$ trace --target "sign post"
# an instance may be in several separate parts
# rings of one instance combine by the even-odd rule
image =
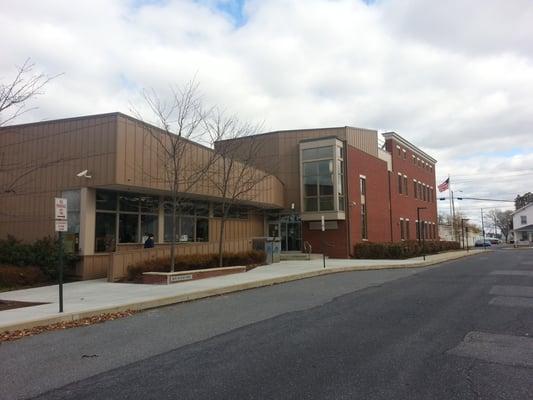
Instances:
[[[326,268],[325,257],[325,248],[324,233],[322,233],[321,236],[322,240],[321,241],[321,245],[323,256],[323,266],[324,270]],[[325,220],[324,216],[321,216],[321,231],[324,232],[325,230]]]
[[[59,312],[62,313],[63,311],[63,276],[64,262],[63,237],[62,232],[66,232],[68,230],[67,213],[67,199],[63,198],[55,198],[55,229],[58,233],[59,239],[59,261],[58,270],[59,292]]]

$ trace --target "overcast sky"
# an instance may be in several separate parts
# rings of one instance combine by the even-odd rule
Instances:
[[[47,74],[65,73],[48,86],[45,94],[31,104],[39,108],[16,121],[25,122],[115,111],[130,113],[131,104],[140,106],[139,93],[144,87],[162,91],[172,84],[180,84],[196,75],[207,103],[218,104],[248,120],[262,122],[266,130],[348,125],[397,132],[438,159],[437,180],[441,181],[450,174],[454,188],[467,196],[510,199],[533,188],[533,2],[529,0],[397,0],[368,1],[356,0],[183,0],[179,1],[135,0],[34,0],[2,0],[0,15],[0,79],[4,82],[12,78],[16,66],[29,57]],[[475,219],[479,219],[479,207],[499,204],[463,201],[461,207]],[[448,203],[441,202],[444,212]]]

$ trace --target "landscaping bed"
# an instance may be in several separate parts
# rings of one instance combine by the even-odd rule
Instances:
[[[404,259],[439,253],[452,250],[459,250],[460,246],[459,242],[451,241],[428,241],[421,243],[417,241],[411,240],[397,243],[377,243],[369,242],[359,243],[354,246],[354,258],[361,259]]]
[[[246,272],[248,267],[242,266],[235,266],[233,267],[211,268],[208,269],[173,272],[147,272],[143,273],[143,283],[150,284],[170,284],[194,280],[239,273]]]
[[[38,240],[32,243],[23,243],[11,237],[7,237],[9,238],[0,240],[0,291],[4,291],[39,286],[55,283],[57,280],[57,266],[59,263],[59,245],[58,241],[51,238],[46,238]],[[73,269],[77,256],[66,254],[64,259],[65,271],[67,277]]]
[[[207,277],[225,274],[230,271],[223,272],[222,269],[235,267],[244,268],[247,270],[255,266],[264,264],[267,255],[261,251],[250,251],[239,253],[225,253],[223,260],[224,260],[223,267],[219,267],[217,254],[182,255],[175,258],[175,265],[174,272],[178,273],[188,271],[188,275],[193,275],[193,273],[199,276]],[[170,257],[149,260],[128,267],[127,281],[141,283],[145,283],[145,273],[170,273]]]

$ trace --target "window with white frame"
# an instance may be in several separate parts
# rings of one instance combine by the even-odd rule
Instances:
[[[519,217],[521,218],[520,219],[521,225],[526,225],[527,223],[527,215],[523,215]]]
[[[310,143],[305,143],[305,147],[301,150],[302,198],[304,212],[341,211],[345,211],[344,154],[344,150],[341,143],[337,140],[335,144],[313,147],[309,147]]]

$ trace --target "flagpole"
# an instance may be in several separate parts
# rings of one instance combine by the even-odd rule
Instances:
[[[448,192],[449,202],[450,214],[451,226],[451,230],[452,240],[455,240],[455,236],[454,221],[452,206],[452,198],[450,180],[450,176],[448,173],[448,179],[447,177],[448,183]]]
[[[454,226],[455,226],[456,216],[455,212],[454,197],[453,191],[451,191],[451,195],[452,213],[452,218]],[[451,180],[450,178],[449,182],[450,188],[451,186]],[[454,238],[455,236],[455,228],[454,230]]]

